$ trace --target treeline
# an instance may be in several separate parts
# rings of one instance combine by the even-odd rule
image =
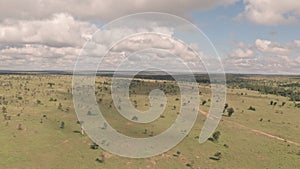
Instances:
[[[295,89],[296,88],[300,85],[299,83],[283,84],[278,84],[275,82],[269,82],[258,80],[254,80],[246,79],[235,77],[236,78],[231,78],[227,80],[227,83],[228,85],[240,88],[245,88],[249,90],[252,90],[257,91],[263,94],[269,94],[278,95],[290,98],[291,101],[300,101],[300,91]]]

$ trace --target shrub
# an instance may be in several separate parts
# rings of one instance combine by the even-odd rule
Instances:
[[[4,105],[2,108],[2,113],[7,113],[7,109]]]
[[[248,109],[249,110],[254,111],[257,110],[253,107],[251,105]]]
[[[234,112],[234,109],[232,107],[227,109],[228,115],[230,118]]]
[[[94,142],[91,146],[90,144],[90,148],[95,150],[99,148],[99,145],[95,143]]]
[[[23,130],[22,125],[23,124],[19,124],[17,129],[19,130]]]
[[[65,125],[64,121],[62,121],[60,125],[60,128],[63,129],[64,129]]]
[[[63,104],[59,103],[58,108],[60,111],[62,109],[62,105]]]
[[[41,101],[39,100],[36,101],[37,104],[41,104]]]
[[[214,142],[217,142],[221,134],[220,131],[217,131],[212,134],[212,138],[208,139]]]
[[[227,109],[229,105],[227,104],[229,103],[225,103],[224,109]]]

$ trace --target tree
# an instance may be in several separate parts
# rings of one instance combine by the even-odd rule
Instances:
[[[41,104],[41,101],[39,100],[36,101],[37,104]]]
[[[17,129],[19,130],[23,130],[22,125],[23,124],[19,124]]]
[[[220,160],[222,157],[222,153],[221,152],[217,152],[214,154],[214,158],[210,158],[216,160]]]
[[[225,111],[228,107],[229,106],[228,103],[225,103],[223,113],[225,112]]]
[[[220,131],[217,131],[213,133],[212,138],[214,142],[218,141],[219,138],[221,134]]]
[[[227,104],[229,103],[225,103],[224,109],[227,109],[229,105]]]
[[[232,107],[227,109],[228,117],[231,117],[234,112],[234,109]]]
[[[7,109],[4,105],[2,108],[2,113],[7,113]]]
[[[254,107],[250,106],[248,109],[248,110],[255,111],[257,109]]]
[[[59,103],[58,108],[60,111],[62,109],[62,105],[63,104]]]
[[[54,83],[48,83],[48,84],[50,88],[54,87],[52,86],[56,84]]]
[[[202,105],[205,105],[207,101],[205,99],[203,102],[202,100]]]
[[[60,127],[62,129],[64,129],[65,125],[64,121],[62,121]]]
[[[95,150],[99,148],[99,145],[95,143],[94,142],[91,146],[90,144],[90,148]]]

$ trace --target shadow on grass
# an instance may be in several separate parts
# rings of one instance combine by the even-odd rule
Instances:
[[[221,158],[214,157],[210,157],[208,158],[215,161],[219,161],[220,159]]]
[[[95,161],[99,162],[100,163],[104,163],[104,161],[98,158],[97,157]]]
[[[74,130],[73,133],[76,133],[81,134],[81,132],[77,130]]]

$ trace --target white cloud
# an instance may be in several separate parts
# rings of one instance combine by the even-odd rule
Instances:
[[[16,21],[12,20],[7,20],[4,22],[0,23],[0,43],[7,43],[14,44],[12,43],[37,44],[42,44],[50,46],[61,46],[59,47],[68,46],[81,46],[96,29],[96,26],[87,22],[77,21],[71,16],[67,14],[62,13],[60,14],[55,14],[49,18],[42,20],[20,20]]]
[[[94,55],[95,59],[98,55],[98,64],[101,60],[101,64],[98,66],[102,69],[115,69],[123,62],[127,62],[127,67],[131,69],[135,69],[137,67],[146,67],[150,65],[154,65],[163,67],[168,70],[174,69],[177,67],[179,72],[183,66],[178,64],[178,59],[181,60],[188,66],[195,71],[205,71],[200,59],[196,54],[186,46],[180,42],[173,39],[170,35],[174,34],[170,32],[170,34],[166,35],[151,33],[139,33],[124,39],[118,43],[107,53],[103,59],[99,60],[99,53],[93,51],[99,51],[98,47],[91,45],[91,49],[85,52],[85,56],[90,56]],[[91,57],[87,57],[83,59],[84,64],[80,65],[84,66],[88,63],[92,68],[94,60],[91,62]],[[97,36],[102,37],[102,33],[101,30]],[[204,57],[204,54],[200,52],[200,57]],[[157,31],[160,28],[156,28]]]
[[[298,57],[296,57],[295,60],[300,66],[300,56]]]
[[[231,56],[235,57],[246,58],[252,57],[254,54],[253,50],[249,49],[237,48],[239,49],[235,49],[231,52]]]
[[[272,42],[268,40],[264,40],[258,39],[255,41],[255,45],[258,50],[264,53],[270,53],[278,55],[280,54],[281,55],[285,55],[289,54],[290,51],[287,46],[283,46],[275,42]]]
[[[297,47],[300,47],[300,40],[295,40],[294,43]]]
[[[238,0],[168,0],[121,0],[83,0],[85,1],[77,0],[31,0],[2,0],[0,3],[0,21],[7,18],[16,19],[37,19],[46,18],[50,15],[54,13],[68,13],[76,18],[85,19],[110,20],[121,16],[138,12],[150,12],[148,11],[166,12],[171,13],[177,15],[184,16],[189,15],[191,11],[196,10],[207,9],[212,8],[219,5],[225,5],[230,4]]]
[[[245,7],[244,12],[243,12],[237,17],[241,18],[245,18],[252,22],[259,24],[266,25],[272,25],[285,24],[294,23],[299,21],[300,13],[300,4],[298,0],[286,0],[282,1],[278,0],[244,0]]]
[[[80,49],[71,47],[51,47],[43,45],[32,44],[28,44],[21,47],[10,47],[0,50],[0,61],[1,59],[0,65],[1,69],[5,69],[36,70],[48,70],[63,69],[69,70],[73,68],[76,60],[77,55],[79,55]]]
[[[295,74],[299,74],[300,70],[300,59],[298,56],[297,49],[299,50],[300,46],[296,47],[295,45],[295,41],[287,43],[280,43],[272,41],[260,39],[256,39],[254,43],[251,44],[237,43],[236,47],[234,48],[224,60],[225,67],[226,71],[230,72],[251,73],[272,73]]]
[[[0,65],[1,69],[24,69],[28,70],[35,69],[41,70],[66,69],[70,70],[74,68],[75,62],[81,51],[82,43],[87,39],[82,35],[91,36],[90,32],[94,29],[94,25],[88,24],[84,22],[78,22],[68,15],[60,14],[49,19],[37,21],[18,22],[4,28],[0,41],[9,43],[0,48]],[[173,34],[173,29],[156,25],[155,27],[150,26],[150,29],[133,29],[124,27],[105,30],[100,30],[94,35],[93,39],[85,48],[82,52],[80,62],[84,65],[94,65],[99,62],[102,55],[108,50],[108,46],[117,39],[127,38],[115,46],[103,61],[105,65],[101,65],[101,69],[106,68],[115,68],[124,58],[124,54],[151,48],[165,50],[172,54],[177,55],[190,63],[197,64],[200,58],[195,58],[195,54],[180,43],[175,41],[171,38]],[[157,63],[167,63],[165,62],[158,62],[162,59],[166,59],[165,55],[156,55],[155,57],[151,57],[152,61],[157,61]],[[78,31],[73,32],[69,30],[72,26],[83,31],[75,36],[71,36]],[[18,33],[11,33],[7,30],[17,30],[24,29],[24,31],[19,32],[18,36],[14,38],[12,37]],[[160,34],[146,33],[150,31],[164,32],[164,35]],[[173,67],[172,62],[175,58],[169,58],[168,65]],[[55,28],[59,28],[62,23],[62,30],[59,31]],[[126,35],[135,34],[137,35],[128,37]],[[65,42],[64,46],[61,42]],[[52,23],[59,23],[57,25]],[[44,29],[50,27],[48,30]],[[62,37],[59,35],[66,35]],[[12,44],[17,43],[17,45]]]

